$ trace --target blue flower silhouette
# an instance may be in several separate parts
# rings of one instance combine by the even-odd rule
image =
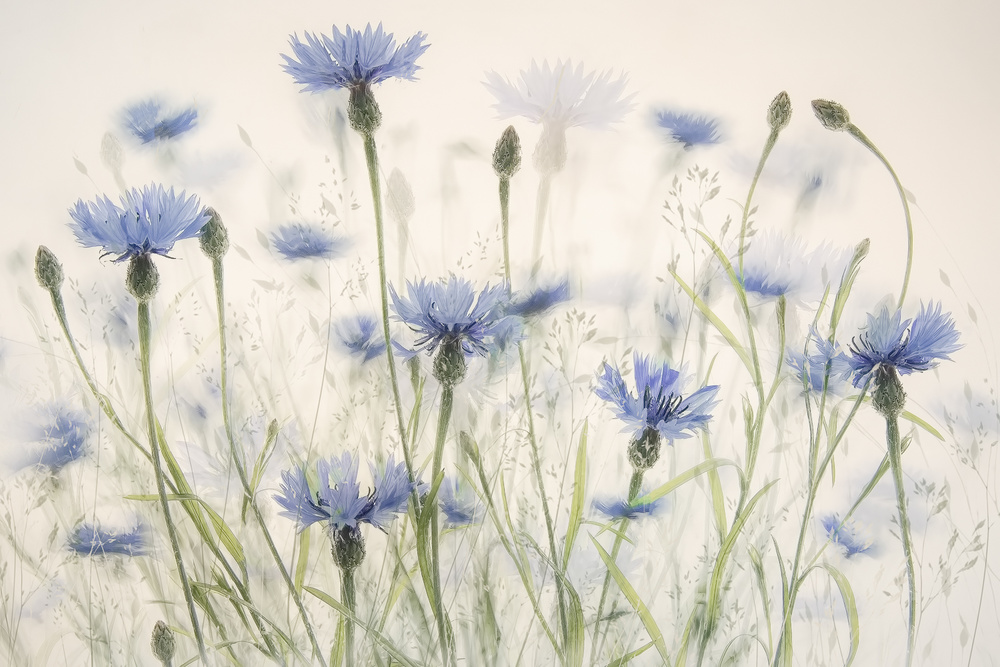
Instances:
[[[331,259],[342,255],[348,244],[345,238],[333,236],[321,227],[299,223],[280,226],[277,231],[272,234],[272,242],[278,253],[288,260],[293,261],[303,259]]]
[[[351,355],[360,359],[363,364],[385,354],[385,343],[382,335],[378,331],[378,323],[374,317],[367,315],[361,315],[354,317],[344,318],[335,324],[334,331],[338,341]]]
[[[844,555],[849,558],[858,554],[871,552],[873,548],[873,543],[870,539],[866,539],[861,535],[852,521],[847,522],[842,525],[838,515],[834,514],[821,517],[821,523],[826,534],[832,543],[838,545],[843,548]]]
[[[656,122],[659,127],[666,130],[672,141],[682,144],[685,150],[689,150],[698,145],[709,145],[719,143],[721,139],[717,120],[706,116],[674,112],[669,110],[661,110],[656,113]]]
[[[190,130],[197,124],[198,113],[196,109],[189,108],[172,115],[164,113],[161,102],[154,100],[147,100],[127,107],[123,113],[123,122],[126,129],[144,144],[173,139]]]
[[[93,524],[82,523],[77,525],[71,534],[68,541],[68,548],[76,553],[87,556],[100,556],[113,555],[139,556],[147,554],[145,529],[141,524],[127,530],[107,530]]]

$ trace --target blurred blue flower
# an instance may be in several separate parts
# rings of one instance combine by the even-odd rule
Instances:
[[[860,553],[870,553],[873,548],[873,541],[861,535],[853,521],[848,521],[842,525],[837,514],[821,517],[821,523],[827,536],[832,543],[842,547],[844,555],[849,558]]]
[[[292,261],[303,259],[330,259],[341,256],[347,247],[347,240],[341,237],[335,237],[319,226],[295,223],[281,226],[272,236],[272,242],[276,250],[286,259]]]
[[[459,343],[466,355],[478,354],[484,356],[497,347],[497,338],[507,331],[509,322],[504,321],[503,310],[508,299],[509,289],[505,283],[483,289],[477,297],[471,283],[452,274],[447,280],[430,283],[423,279],[416,283],[407,281],[407,297],[400,297],[392,286],[389,287],[395,316],[418,335],[413,348],[431,353],[441,344]]]
[[[82,523],[77,525],[71,534],[68,541],[68,548],[76,553],[87,556],[103,556],[115,554],[130,556],[139,556],[147,554],[145,528],[140,524],[131,529],[119,530],[105,530],[94,524]]]
[[[26,465],[37,465],[49,468],[53,473],[57,472],[69,463],[78,459],[86,454],[86,447],[91,428],[89,421],[83,412],[73,410],[63,404],[54,403],[46,406],[41,410],[40,419],[29,427],[29,438],[40,445],[29,454]]]
[[[717,120],[707,116],[697,116],[693,114],[679,113],[668,110],[656,111],[656,122],[659,127],[666,130],[672,140],[683,145],[684,150],[689,150],[698,145],[709,145],[718,143],[721,139]]]
[[[913,320],[901,320],[901,313],[897,310],[892,314],[886,306],[876,315],[868,315],[866,325],[859,335],[852,339],[848,361],[854,373],[853,382],[855,387],[862,387],[882,365],[894,368],[902,375],[937,367],[939,360],[950,360],[949,354],[960,349],[959,334],[950,315],[941,313],[941,304],[922,305],[918,314]]]
[[[637,502],[629,503],[626,499],[610,497],[608,498],[595,498],[592,503],[593,508],[613,520],[627,519],[634,520],[644,515],[651,516],[655,515],[666,507],[666,497],[662,497],[650,502]]]
[[[283,472],[280,493],[273,497],[283,509],[279,515],[297,521],[299,533],[311,524],[323,521],[332,533],[347,528],[357,533],[361,523],[368,523],[384,531],[396,515],[406,511],[411,487],[405,465],[396,464],[391,456],[383,469],[372,467],[375,488],[363,497],[360,493],[360,486],[357,480],[358,463],[348,451],[339,458],[335,457],[318,461],[315,467],[315,490],[310,484],[306,467],[302,466]]]
[[[360,315],[353,317],[343,318],[334,325],[334,332],[340,344],[352,355],[360,359],[362,364],[385,354],[385,343],[382,334],[377,331],[378,323],[374,317],[367,315]]]
[[[524,318],[540,315],[557,305],[570,299],[568,278],[552,286],[539,287],[529,292],[521,291],[514,294],[506,309],[506,314]]]
[[[444,479],[439,489],[439,505],[446,518],[446,522],[451,526],[461,526],[481,523],[484,517],[484,507],[479,501],[475,491],[467,484],[463,484],[458,477],[450,477]]]
[[[385,33],[380,22],[375,31],[369,23],[363,33],[347,26],[345,35],[333,26],[333,37],[305,33],[305,44],[294,34],[290,41],[294,57],[282,54],[285,63],[282,67],[298,83],[304,85],[303,92],[319,92],[330,89],[366,87],[393,78],[413,80],[419,67],[414,62],[430,45],[422,43],[426,36],[418,32],[397,48],[392,33]]]
[[[672,444],[673,439],[689,438],[696,431],[705,430],[712,417],[710,412],[717,403],[714,399],[720,387],[714,385],[700,388],[685,399],[681,392],[687,382],[680,371],[671,369],[668,364],[654,365],[650,358],[634,353],[634,373],[637,395],[631,393],[627,387],[619,369],[604,363],[603,373],[599,375],[595,395],[610,403],[618,418],[626,424],[625,430],[631,431],[634,439],[639,439],[647,429],[653,429]]]
[[[172,139],[192,129],[197,123],[198,113],[196,109],[190,108],[168,116],[163,110],[161,102],[154,100],[147,100],[125,108],[123,115],[124,127],[144,144]]]
[[[850,378],[852,370],[847,358],[839,346],[821,337],[814,329],[811,338],[817,353],[806,356],[799,350],[788,349],[786,353],[786,363],[796,372],[796,376],[801,383],[808,376],[809,389],[817,393],[822,392],[825,379],[827,375],[827,364],[829,363],[829,378],[826,382],[828,392],[836,394],[846,385],[846,381]]]
[[[70,225],[80,244],[85,247],[103,247],[104,255],[118,255],[114,261],[119,262],[144,254],[167,255],[177,241],[198,236],[201,229],[209,219],[196,195],[185,197],[185,191],[177,195],[172,187],[166,191],[162,185],[151,184],[140,190],[134,188],[122,195],[120,208],[104,195],[89,203],[79,200],[69,211],[73,221]]]
[[[837,249],[824,244],[808,252],[803,240],[767,230],[752,237],[743,255],[743,269],[741,275],[739,267],[740,258],[736,256],[731,259],[731,263],[746,292],[764,299],[773,299],[784,295],[788,301],[802,301],[820,298],[829,281],[835,290],[852,253],[850,249]]]

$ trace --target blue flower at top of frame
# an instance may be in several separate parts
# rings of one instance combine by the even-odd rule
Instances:
[[[282,54],[285,63],[282,67],[298,83],[304,85],[303,92],[319,92],[330,89],[366,87],[392,78],[414,80],[418,66],[415,61],[430,45],[422,43],[427,36],[418,32],[397,48],[392,33],[385,33],[380,22],[375,31],[369,23],[363,33],[347,26],[343,35],[334,25],[332,38],[322,34],[316,35],[305,32],[305,43],[294,34],[290,39],[293,56]]]
[[[70,536],[67,545],[70,550],[81,555],[90,556],[124,555],[129,556],[139,556],[147,554],[145,529],[141,524],[127,530],[107,530],[93,524],[81,523],[76,526]]]
[[[123,123],[126,129],[144,144],[173,139],[194,128],[197,123],[198,113],[196,109],[189,108],[172,115],[164,113],[161,102],[154,100],[147,100],[125,108],[123,115]]]
[[[656,122],[659,127],[666,130],[672,141],[682,144],[685,150],[689,150],[698,145],[706,145],[717,144],[722,140],[719,133],[718,120],[707,116],[698,116],[693,114],[681,113],[668,110],[656,111]]]
[[[63,404],[54,403],[43,408],[40,422],[32,425],[30,438],[41,445],[28,456],[27,464],[47,467],[53,472],[57,472],[69,463],[83,457],[87,450],[87,442],[91,429],[89,421],[84,413],[74,410]]]
[[[838,394],[852,374],[852,370],[847,357],[838,345],[819,336],[817,332],[813,329],[811,339],[816,349],[816,354],[805,356],[800,351],[789,349],[786,355],[786,362],[796,373],[797,378],[801,381],[808,377],[809,390],[817,393],[823,391],[824,381],[827,385],[827,392]],[[829,363],[829,374],[827,380],[827,367]]]
[[[559,283],[551,286],[539,287],[529,292],[518,292],[513,295],[506,310],[506,314],[524,318],[540,315],[557,305],[570,299],[569,281],[565,279]]]
[[[167,255],[177,241],[196,237],[209,218],[196,195],[186,196],[184,191],[177,195],[172,187],[166,191],[162,185],[150,184],[141,190],[133,188],[120,197],[121,207],[104,196],[86,204],[81,198],[69,211],[72,220],[70,226],[80,244],[85,247],[103,247],[104,255],[117,255],[114,262],[120,262],[136,256],[152,254]]]
[[[842,547],[845,556],[849,558],[861,553],[870,553],[873,548],[873,541],[862,536],[853,521],[842,523],[837,514],[821,517],[821,523],[827,536],[831,542]]]
[[[509,298],[509,287],[504,283],[486,287],[477,296],[471,283],[452,274],[447,280],[430,283],[423,279],[416,283],[407,281],[407,297],[400,297],[393,287],[389,287],[395,316],[419,335],[413,348],[431,353],[441,344],[458,342],[466,355],[478,354],[484,356],[496,351],[497,339],[506,335],[510,329],[503,312]]]
[[[911,320],[902,320],[900,311],[891,312],[886,306],[876,315],[868,314],[866,327],[850,342],[848,361],[854,373],[853,382],[855,387],[863,387],[881,365],[891,366],[903,375],[936,367],[940,360],[951,360],[949,355],[963,347],[958,341],[960,336],[950,315],[941,313],[941,304],[922,304],[918,315]]]
[[[373,317],[366,314],[342,319],[334,327],[334,331],[340,344],[354,356],[360,359],[362,364],[385,354],[385,344],[383,336],[377,331],[379,322]]]
[[[281,226],[272,236],[272,242],[276,250],[286,259],[292,261],[303,259],[331,259],[342,255],[348,244],[347,240],[341,237],[335,237],[320,226],[300,223],[294,223]]]
[[[595,394],[609,403],[619,419],[627,424],[624,430],[632,432],[634,438],[639,439],[647,429],[654,429],[671,443],[675,439],[691,437],[696,431],[705,430],[712,417],[711,411],[718,402],[714,400],[720,387],[714,385],[700,388],[685,399],[681,393],[687,381],[682,372],[670,368],[668,364],[656,364],[648,357],[634,353],[634,376],[637,395],[629,391],[619,369],[604,363],[603,372],[598,376]]]
[[[613,520],[627,519],[634,520],[643,516],[652,516],[657,514],[666,507],[666,498],[662,497],[650,502],[634,502],[630,503],[624,498],[595,498],[592,503],[593,508]]]
[[[462,483],[458,477],[444,478],[439,490],[439,505],[446,518],[446,522],[452,526],[457,526],[477,524],[482,522],[485,513],[483,505],[479,501],[473,489],[467,484]]]

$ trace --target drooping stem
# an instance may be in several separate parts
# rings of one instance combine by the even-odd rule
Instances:
[[[439,544],[438,502],[435,497],[434,507],[428,508],[431,513],[430,517],[432,562],[432,584],[434,599],[434,612],[437,624],[441,646],[442,660],[445,667],[456,664],[456,658],[448,630],[449,624],[443,600],[440,573],[441,566]],[[443,470],[443,452],[453,405],[454,386],[449,383],[442,383],[442,391],[436,440],[432,465],[432,479],[436,481]]]
[[[150,363],[150,324],[149,305],[147,301],[138,301],[138,325],[140,349],[140,362],[143,384],[151,456],[157,489],[177,570],[184,594],[201,661],[207,665],[207,655],[200,625],[197,614],[190,584],[184,564],[176,529],[171,516],[160,458],[157,422],[153,408]]]
[[[908,515],[906,505],[906,499],[902,473],[900,432],[899,434],[898,417],[890,417],[886,416],[886,440],[890,464],[895,487],[900,526],[900,535],[906,562],[908,585],[909,607],[908,612],[906,666],[912,665],[916,626],[917,602],[915,572]]]
[[[322,661],[323,655],[300,594],[289,574],[271,536],[255,499],[247,477],[246,467],[242,455],[237,446],[232,427],[229,403],[227,361],[227,343],[225,317],[224,284],[224,271],[222,257],[214,257],[213,264],[220,345],[220,386],[222,397],[223,420],[232,458],[238,474],[244,494],[244,507],[250,507],[265,539],[266,544],[291,595],[298,610],[310,640],[315,659]],[[271,641],[267,633],[262,633],[270,648]],[[257,620],[257,612],[253,611],[254,617]]]
[[[353,667],[355,664],[354,641],[355,635],[354,618],[356,615],[356,591],[353,573],[353,569],[345,568],[341,570],[341,579],[342,587],[341,592],[343,605],[350,611],[351,618],[347,619],[344,626],[345,632],[345,663],[346,667]]]

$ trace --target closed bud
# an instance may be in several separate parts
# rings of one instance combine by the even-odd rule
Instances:
[[[152,632],[151,641],[151,648],[154,655],[162,664],[169,664],[175,654],[176,640],[173,631],[162,621],[157,621]]]
[[[332,532],[332,554],[337,567],[346,572],[350,572],[357,568],[364,560],[366,553],[364,539],[360,531],[356,528],[345,527]]]
[[[461,343],[457,338],[445,342],[440,345],[433,362],[433,375],[444,386],[453,387],[461,382],[465,375],[467,367],[465,356]]]
[[[129,262],[126,279],[126,285],[129,292],[141,303],[149,301],[155,294],[159,285],[159,273],[148,252],[134,256]]]
[[[215,209],[210,207],[206,207],[205,211],[210,217],[209,221],[202,227],[199,239],[202,251],[209,257],[215,259],[223,257],[229,249],[229,245],[228,232],[221,219],[221,217]]]
[[[348,106],[348,118],[353,129],[365,136],[373,136],[375,132],[381,125],[382,115],[368,85],[360,85],[351,88]]]
[[[35,271],[36,277],[40,285],[51,292],[59,289],[63,281],[64,277],[62,265],[51,251],[46,246],[39,246],[36,254]]]
[[[782,91],[773,99],[768,109],[767,118],[768,123],[773,131],[779,131],[789,124],[792,113],[792,109],[790,99],[786,91]]]
[[[519,169],[521,164],[521,147],[519,137],[513,126],[507,126],[497,143],[493,155],[493,167],[498,177],[510,179]]]
[[[634,438],[630,443],[628,450],[628,457],[631,465],[636,472],[643,472],[651,468],[657,461],[660,455],[661,445],[661,434],[654,428],[648,426],[638,438]]]
[[[850,119],[848,111],[841,104],[828,100],[817,99],[812,101],[812,106],[816,117],[827,130],[840,131],[847,129],[850,124]]]

